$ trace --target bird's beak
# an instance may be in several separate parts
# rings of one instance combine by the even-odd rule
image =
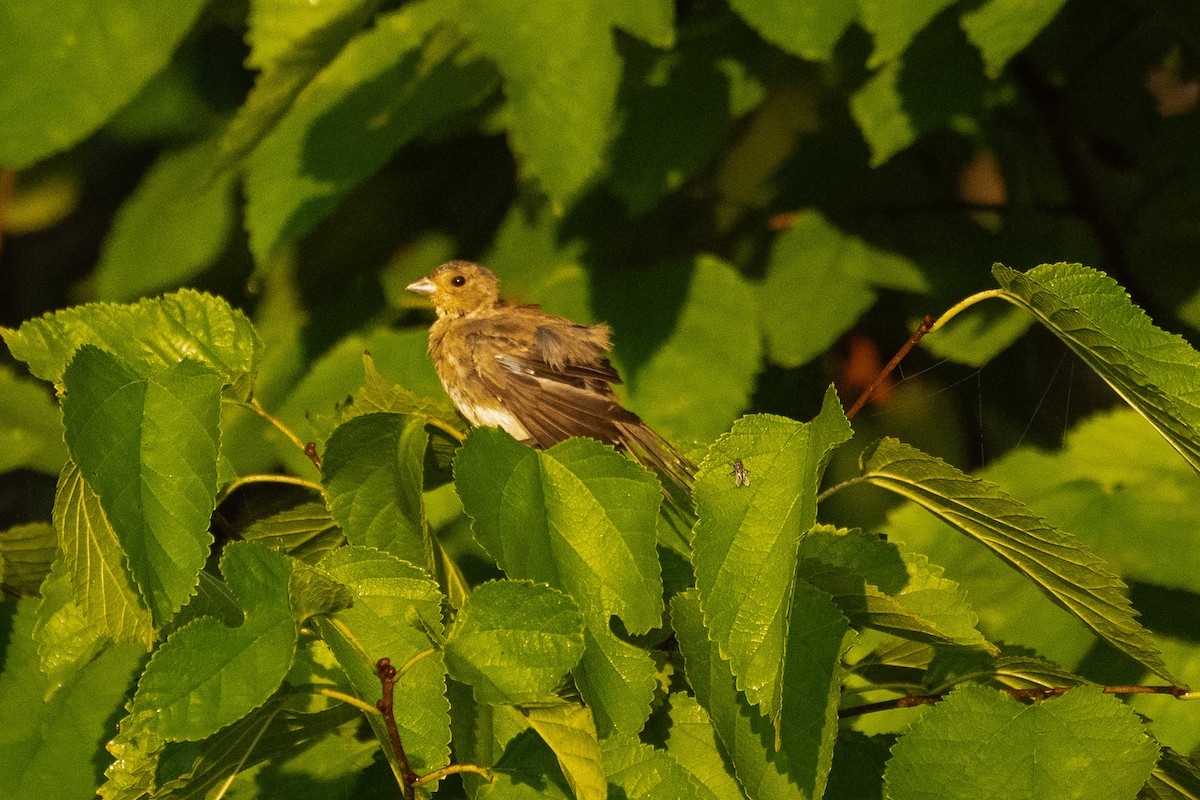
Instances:
[[[406,286],[406,290],[415,293],[425,295],[431,295],[435,293],[437,289],[436,285],[427,276]]]

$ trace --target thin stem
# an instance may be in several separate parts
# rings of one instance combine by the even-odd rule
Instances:
[[[452,764],[429,773],[419,778],[415,781],[414,786],[425,784],[424,783],[442,779],[452,774],[468,772],[478,774],[486,778],[490,784],[494,779],[491,770],[471,764]]]
[[[324,491],[320,483],[293,476],[270,474],[254,474],[239,477],[230,483],[224,492],[224,496],[228,496],[241,487],[253,483],[283,483],[303,487],[318,493]]]
[[[289,428],[278,419],[261,406],[261,404],[255,398],[251,398],[247,401],[234,401],[254,412],[267,421],[278,430],[302,451],[306,451],[308,444],[302,440]]]
[[[867,388],[862,392],[857,400],[846,413],[847,420],[852,420],[891,372],[897,367],[900,362],[931,328],[933,322],[931,316],[925,315],[917,329],[884,367]]]
[[[946,693],[939,692],[928,695],[910,695],[839,710],[838,715],[842,719],[876,712],[938,703]],[[1182,700],[1200,699],[1200,692],[1194,692],[1179,686],[1112,685],[1100,687],[1105,694],[1166,694]],[[1073,687],[1039,687],[1041,688],[1022,689],[1010,688],[1000,690],[1017,699],[1039,700],[1060,696]]]
[[[380,716],[381,712],[376,706],[364,701],[359,698],[337,690],[326,687],[313,687],[313,693],[319,695],[325,696],[351,705],[366,713],[376,716]]]
[[[943,327],[957,315],[971,306],[988,299],[995,298],[1007,299],[1008,295],[1007,291],[1003,289],[991,289],[970,296],[955,304],[938,318],[929,329],[927,333],[934,333]]]
[[[868,479],[864,476],[858,476],[847,480],[830,487],[818,495],[816,499],[818,504],[836,492],[855,484],[867,482]]]
[[[402,680],[406,673],[417,663],[421,660],[430,655],[438,651],[434,648],[430,648],[420,652],[408,660],[398,671],[396,677],[397,681]]]
[[[214,800],[221,800],[224,796],[243,767],[273,720],[283,708],[282,704],[267,717],[249,745],[244,751],[236,766],[215,794]]]
[[[415,800],[414,786],[419,778],[410,768],[400,737],[394,714],[394,686],[396,671],[388,658],[381,658],[376,663],[376,674],[381,683],[382,697],[376,704],[378,709],[382,714],[391,747],[401,774],[402,796],[407,800]]]
[[[463,432],[454,426],[439,419],[431,417],[425,417],[425,423],[434,427],[442,431],[457,441],[462,442],[465,438]]]

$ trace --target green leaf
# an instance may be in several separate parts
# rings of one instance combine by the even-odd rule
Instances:
[[[608,13],[618,13],[620,20],[633,17],[613,2],[606,5],[559,2],[532,6],[519,0],[478,0],[459,6],[465,33],[496,65],[504,80],[504,90],[508,105],[507,121],[514,151],[519,155],[523,173],[537,179],[555,206],[562,209],[602,167],[621,69]]]
[[[456,485],[479,542],[510,577],[546,583],[567,593],[578,603],[585,622],[585,653],[575,676],[602,732],[615,728],[630,733],[640,730],[649,714],[655,668],[647,653],[616,638],[610,630],[610,617],[617,616],[631,634],[642,634],[661,624],[662,590],[655,529],[661,493],[654,476],[610,448],[589,439],[571,439],[544,451],[531,450],[497,428],[476,428],[470,433],[455,463]]]
[[[915,640],[977,648],[996,653],[996,648],[977,630],[978,618],[956,583],[943,577],[943,569],[930,564],[926,556],[901,549],[898,545],[858,530],[842,531],[826,526],[816,526],[800,545],[800,575],[807,581],[829,593],[851,622]]]
[[[877,287],[916,292],[928,291],[925,278],[914,263],[900,255],[879,250],[833,226],[817,211],[800,213],[791,226],[774,241],[763,281],[756,289],[757,304],[773,361],[787,367],[801,366],[828,350],[875,301]]]
[[[29,595],[36,594],[40,585],[49,572],[58,550],[54,527],[44,522],[34,522],[10,527],[0,531],[0,581],[6,589],[19,595]]]
[[[155,73],[162,70],[206,3],[198,0],[148,7],[133,0],[116,0],[99,8],[87,0],[35,1],[6,6],[0,26],[0,165],[18,170],[77,143],[101,126],[111,115],[132,99]]]
[[[387,657],[398,670],[419,654],[424,654],[395,681],[395,718],[410,765],[418,774],[426,774],[449,763],[449,707],[446,697],[445,665],[441,654],[432,650],[431,636],[440,641],[443,635],[441,593],[426,573],[390,554],[368,548],[350,546],[339,549],[321,561],[320,568],[350,589],[355,596],[354,606],[337,612],[331,620],[317,617],[317,627],[360,698],[373,705],[382,691],[374,670],[378,659]],[[378,715],[368,717],[388,759],[392,759],[388,736]]]
[[[744,797],[721,748],[710,716],[694,697],[684,692],[675,692],[670,695],[669,702],[670,725],[666,745],[667,753],[687,771],[699,785],[706,787],[715,797],[732,799]]]
[[[61,414],[44,386],[22,378],[8,365],[0,365],[0,475],[22,467],[53,475],[58,474],[67,458],[67,454],[62,438]]]
[[[1139,800],[1197,800],[1200,796],[1200,771],[1195,764],[1169,748],[1164,748],[1156,766],[1142,791],[1138,796]]]
[[[675,13],[674,4],[668,0],[648,0],[636,3],[628,3],[621,0],[604,0],[605,13],[611,18],[613,24],[638,37],[659,49],[669,49],[675,44],[675,34],[673,26]]]
[[[208,528],[216,497],[221,377],[200,363],[186,359],[142,378],[122,361],[90,345],[80,349],[62,376],[66,391],[63,407],[66,442],[84,480],[93,488],[127,559],[129,567],[158,624],[168,620],[190,597],[212,541]]]
[[[879,166],[926,134],[954,125],[959,119],[971,119],[978,116],[988,85],[977,51],[968,42],[950,14],[937,17],[915,37],[903,58],[888,61],[850,97],[850,110],[871,150],[871,167]]]
[[[1196,469],[1200,471],[1200,356],[1182,337],[1159,330],[1117,283],[1103,273],[1075,264],[1042,265],[1024,274],[998,264],[993,267],[993,274],[1004,290],[1003,298],[1025,309],[1056,335],[1134,408]]]
[[[608,796],[607,781],[604,770],[605,764],[592,712],[582,704],[570,702],[532,703],[519,708],[527,722],[553,752],[567,783],[577,800],[602,800]]]
[[[792,774],[790,751],[776,748],[776,733],[772,722],[758,712],[736,688],[728,663],[720,658],[716,644],[711,641],[705,629],[697,593],[691,590],[676,595],[671,601],[671,620],[685,663],[688,677],[699,703],[710,715],[714,729],[725,752],[729,754],[735,774],[747,797],[757,800],[771,800],[797,797],[814,798],[818,795],[799,786]]]
[[[46,698],[50,697],[69,683],[80,669],[92,661],[111,641],[98,626],[90,622],[72,597],[73,588],[63,560],[59,559],[52,564],[50,573],[40,588],[42,601],[37,607],[37,620],[32,633],[37,644],[41,670],[46,677]]]
[[[314,563],[344,543],[345,536],[330,515],[324,503],[318,502],[307,502],[255,521],[239,532],[242,538],[249,541],[259,541],[273,548],[278,549],[302,561]]]
[[[293,568],[286,557],[258,544],[238,541],[226,546],[221,559],[221,573],[245,614],[245,622],[233,629],[212,617],[201,617],[178,630],[156,651],[139,682],[130,713],[151,732],[169,741],[197,741],[240,719],[267,701],[280,685],[290,666],[295,652],[299,627],[292,611],[288,590]]]
[[[962,15],[961,24],[969,39],[980,51],[990,76],[997,77],[1011,58],[1024,49],[1035,37],[1057,14],[1066,0],[989,0]]]
[[[595,745],[596,764],[595,771],[599,781],[599,790],[589,794],[577,795],[571,791],[549,747],[530,729],[514,736],[507,744],[501,757],[492,769],[493,780],[481,784],[476,794],[476,798],[491,800],[588,800],[607,797],[607,787],[599,760],[599,744]]]
[[[899,56],[906,48],[916,34],[921,30],[940,12],[953,4],[952,0],[859,0],[860,22],[873,35],[874,49],[866,66],[873,69]]]
[[[329,510],[352,544],[377,548],[433,572],[432,541],[427,531],[422,500],[424,456],[428,440],[423,420],[417,417],[376,413],[354,418],[337,428],[327,442],[322,464],[322,476]]]
[[[717,800],[718,796],[694,780],[690,773],[686,770],[666,752],[641,742],[632,734],[614,734],[603,741],[602,749],[606,774],[611,784],[619,788],[627,798],[692,798]]]
[[[583,648],[583,622],[576,605],[569,597],[549,587],[522,581],[493,581],[476,586],[458,615],[444,648],[446,663],[452,677],[473,687],[479,702],[518,704],[547,696],[579,661]]]
[[[789,617],[797,565],[797,545],[816,520],[816,492],[830,451],[850,437],[850,428],[831,386],[819,415],[809,424],[769,415],[746,416],[712,445],[697,474],[694,492],[699,521],[695,529],[693,563],[707,627],[723,656],[729,658],[740,689],[769,717],[776,720],[783,706],[784,673],[788,668]],[[731,474],[733,461],[740,460],[749,475],[749,485],[740,485]]]
[[[182,291],[128,305],[95,303],[55,312],[25,322],[17,329],[0,328],[3,337],[13,356],[29,365],[31,373],[44,380],[58,384],[78,348],[90,344],[107,351],[143,375],[158,368],[172,366],[186,358],[201,363],[221,375],[226,384],[238,384],[252,376],[263,346],[247,318],[223,299],[190,290]]]
[[[247,222],[254,259],[264,265],[278,246],[295,241],[331,212],[349,190],[376,171],[400,146],[485,97],[493,89],[493,71],[485,62],[461,57],[462,44],[448,28],[437,28],[444,8],[440,3],[417,3],[378,18],[375,28],[353,39],[316,78],[248,159],[246,176]]]
[[[633,273],[617,273],[604,277],[608,284],[595,302],[598,317],[613,324],[616,360],[627,391],[628,405],[661,433],[708,442],[724,431],[749,404],[761,363],[760,335],[754,313],[754,295],[748,284],[727,262],[703,254],[689,264],[679,264]],[[703,387],[703,391],[681,392],[680,386]]]
[[[353,15],[364,16],[377,5],[377,0],[336,0],[314,4],[306,0],[255,0],[250,3],[246,39],[251,51],[246,60],[247,67],[267,69],[272,63],[287,60],[291,51],[299,44],[306,44],[316,34],[327,30],[337,22]]]
[[[87,663],[67,686],[46,699],[49,684],[41,672],[32,634],[38,601],[33,598],[0,605],[0,625],[5,631],[6,645],[0,680],[0,735],[0,784],[9,800],[43,800],[47,798],[85,797],[94,796],[98,765],[107,759],[102,746],[112,734],[112,720],[125,698],[125,694],[145,653],[139,646],[127,645],[111,648]]]
[[[96,292],[101,299],[122,300],[133,299],[157,289],[178,286],[210,266],[222,253],[235,223],[234,195],[236,176],[232,171],[211,175],[210,166],[218,154],[215,140],[205,140],[180,150],[169,152],[158,159],[117,214],[95,270]]]
[[[895,744],[885,776],[888,796],[897,800],[935,797],[946,800],[1000,796],[1013,800],[1053,797],[1097,800],[1132,798],[1147,779],[1158,757],[1158,747],[1149,739],[1136,715],[1115,697],[1103,694],[1099,687],[1079,686],[1061,696],[1028,706],[1001,692],[976,685],[963,685],[918,720]]]
[[[825,61],[831,58],[834,47],[855,16],[856,5],[838,0],[731,0],[731,7],[766,40],[795,56],[812,61]]]
[[[73,462],[69,462],[60,477],[56,493],[53,518],[62,554],[64,577],[69,588],[69,596],[88,626],[116,641],[138,641],[149,647],[155,636],[153,619],[146,601],[130,573],[130,563],[94,489],[89,485]]]
[[[1126,585],[1106,568],[1105,563],[1071,535],[1052,527],[993,484],[967,475],[948,464],[893,439],[885,439],[862,455],[862,470],[865,480],[912,500],[984,546],[1037,584],[1044,593],[1102,638],[1168,680],[1174,681],[1149,633],[1136,621],[1135,613],[1122,591]]]

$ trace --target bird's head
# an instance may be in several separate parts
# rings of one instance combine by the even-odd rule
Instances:
[[[474,263],[463,261],[450,261],[438,267],[427,276],[408,285],[406,290],[431,297],[439,318],[461,316],[495,305],[499,299],[499,279],[489,270]]]

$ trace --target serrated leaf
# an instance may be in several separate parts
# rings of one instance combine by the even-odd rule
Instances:
[[[43,522],[34,522],[10,527],[0,531],[0,581],[6,589],[19,595],[31,595],[36,593],[43,580],[48,574],[58,551],[57,538],[53,526]]]
[[[824,61],[831,58],[834,47],[855,16],[856,5],[835,0],[731,0],[730,6],[765,39],[793,55],[812,61]]]
[[[318,628],[359,697],[372,705],[380,696],[380,683],[374,671],[377,660],[386,656],[398,670],[419,654],[428,652],[398,677],[395,687],[395,718],[412,770],[423,775],[448,764],[450,734],[444,660],[434,649],[430,637],[443,638],[441,592],[424,571],[387,553],[363,547],[347,546],[335,551],[320,562],[320,568],[351,590],[355,597],[354,605],[335,614],[332,620],[317,617]],[[391,762],[388,735],[379,716],[368,717],[384,751]]]
[[[176,4],[147,7],[132,0],[117,0],[99,8],[87,0],[67,0],[63,2],[24,2],[7,6],[0,30],[0,165],[17,170],[80,142],[135,96],[148,80],[164,67],[206,3],[202,0],[185,0]]]
[[[275,549],[281,550],[302,561],[315,563],[345,542],[344,534],[330,515],[324,503],[318,502],[307,502],[255,521],[240,532],[242,538],[248,541],[259,541]]]
[[[37,619],[32,634],[36,641],[41,671],[46,677],[46,698],[51,697],[69,683],[79,670],[88,664],[110,641],[99,626],[89,621],[83,610],[77,605],[72,596],[73,588],[63,560],[59,559],[53,563],[49,574],[40,589],[42,599],[37,608]]]
[[[225,548],[220,563],[223,577],[245,613],[245,622],[233,629],[212,617],[202,617],[178,630],[156,651],[141,678],[130,713],[151,732],[169,741],[197,741],[240,719],[267,701],[280,685],[289,668],[296,649],[299,625],[293,614],[288,591],[293,568],[285,557],[260,544],[236,541]]]
[[[563,208],[601,168],[621,70],[608,15],[620,7],[583,3],[556,3],[531,6],[519,0],[478,0],[461,6],[462,24],[475,45],[494,61],[504,80],[504,90],[509,107],[508,122],[513,149],[520,157],[522,170],[530,177],[536,177],[557,208]]]
[[[190,290],[181,291],[127,305],[95,303],[46,314],[23,323],[18,329],[0,328],[0,332],[14,357],[28,364],[32,373],[45,381],[59,383],[67,366],[79,348],[90,344],[107,351],[142,374],[173,365],[186,358],[201,363],[221,375],[226,384],[238,384],[253,375],[262,345],[247,317],[220,298]]]
[[[0,365],[0,475],[22,467],[53,475],[58,474],[67,458],[67,454],[62,438],[61,415],[45,386],[22,378],[9,365]]]
[[[800,213],[790,227],[773,242],[764,278],[755,293],[772,361],[788,367],[802,365],[828,350],[875,301],[877,287],[917,292],[927,291],[927,284],[917,265],[902,256],[877,249],[857,237],[847,234],[833,226],[818,211]]]
[[[728,663],[720,658],[716,645],[707,636],[697,593],[691,590],[675,595],[671,601],[671,621],[686,665],[688,677],[699,703],[710,715],[714,729],[733,766],[734,772],[747,797],[757,800],[771,800],[797,797],[814,798],[815,794],[798,786],[792,772],[790,751],[776,749],[776,733],[771,721],[759,713],[736,688]]]
[[[246,219],[253,254],[259,264],[265,264],[278,246],[297,240],[336,207],[348,191],[379,168],[400,146],[488,95],[494,86],[494,71],[485,62],[462,57],[462,43],[449,28],[438,28],[444,7],[436,3],[412,4],[378,18],[373,29],[354,38],[312,83],[248,158],[246,177],[247,210]]]
[[[1168,680],[1173,680],[1150,634],[1137,622],[1134,610],[1122,592],[1126,585],[1107,568],[1103,561],[1072,536],[1051,526],[990,482],[968,476],[952,466],[893,439],[885,439],[862,455],[862,470],[865,480],[916,502],[958,530],[992,550],[999,557],[1035,582],[1044,593],[1102,638]]]
[[[850,429],[832,387],[827,391],[821,413],[809,424],[769,415],[743,417],[713,444],[698,471],[693,492],[699,517],[693,541],[696,582],[710,635],[730,662],[740,690],[771,719],[777,719],[782,707],[783,680],[788,662],[789,617],[800,539],[816,521],[816,493],[829,452],[850,437]],[[744,486],[731,476],[733,462],[740,461],[749,478]]]
[[[636,732],[645,724],[654,687],[654,665],[647,653],[616,638],[609,628],[610,616],[618,616],[630,633],[642,634],[661,624],[662,589],[655,530],[661,491],[654,476],[608,447],[589,439],[571,439],[544,451],[532,450],[497,428],[475,428],[467,438],[455,463],[456,485],[478,541],[510,577],[546,583],[567,593],[578,603],[585,622],[585,653],[575,676],[586,701],[596,715],[598,729]]]
[[[216,497],[221,376],[199,362],[184,360],[143,377],[115,357],[90,345],[80,348],[62,376],[67,393],[63,400],[65,440],[84,480],[94,489],[138,586],[159,625],[166,621],[190,598],[212,541],[208,528]]]
[[[990,76],[997,77],[1011,58],[1023,50],[1046,25],[1053,19],[1064,4],[1065,0],[990,0],[963,14],[961,26],[973,44],[979,48]]]
[[[577,800],[602,800],[608,796],[604,757],[591,710],[578,703],[564,702],[530,704],[519,709],[530,726],[553,752],[567,782]]]
[[[430,571],[434,569],[432,543],[425,520],[422,496],[424,459],[428,439],[423,420],[417,417],[375,413],[354,418],[338,427],[328,439],[322,461],[322,476],[329,510],[351,544],[377,548]]]
[[[625,385],[628,406],[669,439],[709,441],[722,432],[748,407],[761,364],[761,341],[752,288],[730,264],[711,255],[701,255],[692,261],[634,273],[613,273],[604,278],[607,284],[594,298],[596,315],[614,326],[614,354]],[[703,387],[703,391],[681,392],[680,386]]]
[[[365,414],[380,412],[395,414],[404,414],[419,417],[460,440],[466,436],[467,427],[449,399],[444,395],[431,397],[419,394],[411,389],[385,379],[379,372],[371,355],[367,352],[363,357],[363,384],[353,395],[351,404],[342,412],[345,420]]]
[[[508,741],[500,758],[492,769],[493,780],[482,783],[476,794],[477,798],[491,800],[577,800],[564,777],[553,752],[532,730],[527,729]],[[596,772],[599,777],[602,793],[598,797],[606,797],[606,788],[601,767],[597,762]],[[595,749],[599,759],[598,742]]]
[[[977,630],[978,618],[956,583],[941,576],[944,570],[931,564],[924,555],[900,549],[896,544],[859,530],[839,531],[828,526],[816,526],[800,545],[800,575],[807,581],[829,593],[851,622],[916,640],[983,649],[995,653],[997,649]]]
[[[69,462],[61,474],[56,492],[53,519],[62,553],[64,577],[71,599],[90,627],[115,641],[140,641],[148,648],[155,634],[151,611],[130,572],[130,565],[116,533],[110,524],[96,491],[89,485],[73,462]]]
[[[602,743],[605,771],[610,783],[620,789],[627,798],[692,798],[717,800],[718,796],[700,783],[666,752],[639,741],[635,736],[628,734],[613,734]]]
[[[670,694],[669,703],[670,724],[666,746],[667,753],[692,775],[693,779],[717,797],[733,800],[744,796],[720,747],[712,721],[708,713],[695,698],[683,691]]]
[[[1005,291],[1004,298],[1026,309],[1056,335],[1138,412],[1196,469],[1200,471],[1200,356],[1182,337],[1159,330],[1117,283],[1103,273],[1075,264],[1043,265],[1023,274],[997,263],[992,272]]]
[[[1138,800],[1200,800],[1200,769],[1195,764],[1169,748],[1163,748],[1159,761],[1143,789],[1138,795]]]
[[[1103,694],[1099,687],[1079,686],[1061,696],[1028,706],[1001,692],[976,685],[963,685],[919,719],[895,744],[885,776],[888,796],[897,800],[937,797],[941,800],[998,797],[1013,800],[1053,797],[1098,800],[1131,798],[1148,778],[1158,756],[1158,747],[1149,739],[1136,715],[1117,698]]]
[[[475,587],[456,619],[443,650],[451,677],[472,686],[479,702],[518,704],[547,696],[579,661],[583,648],[583,622],[577,606],[570,597],[550,587],[521,581],[491,581]]]
[[[145,652],[134,644],[110,648],[82,667],[70,683],[47,699],[48,682],[39,670],[39,660],[33,636],[38,600],[26,599],[0,606],[6,641],[3,668],[0,672],[0,727],[0,783],[8,800],[42,800],[46,798],[85,797],[94,795],[98,763],[104,759],[103,742],[112,735],[111,718],[117,712]]]

